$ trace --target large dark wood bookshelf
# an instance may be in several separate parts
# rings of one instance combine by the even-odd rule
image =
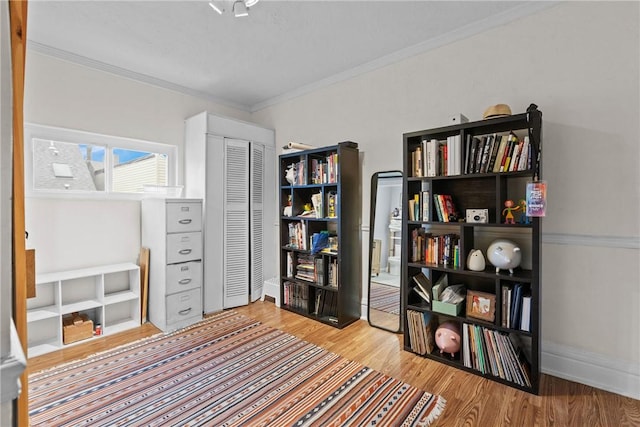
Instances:
[[[341,329],[360,318],[361,293],[359,228],[360,224],[359,163],[359,151],[356,143],[349,141],[331,146],[283,154],[279,156],[280,208],[280,286],[282,308]],[[325,234],[330,244],[325,250],[313,253],[313,234]],[[287,180],[287,172],[293,165],[295,170],[293,183]],[[323,206],[319,209],[312,201],[312,196]],[[314,207],[310,214],[304,205]]]
[[[402,279],[404,306],[404,349],[530,393],[538,394],[540,385],[540,217],[519,218],[518,212],[515,224],[506,224],[503,215],[504,203],[508,198],[517,201],[525,198],[526,183],[541,180],[542,113],[533,105],[524,113],[403,134],[404,173],[403,190],[406,201],[405,209],[409,212],[411,200],[418,194],[419,207],[413,218],[403,215],[403,234],[405,238],[402,255]],[[466,299],[459,314],[436,311],[433,306],[433,298],[428,302],[412,289],[415,285],[413,277],[421,272],[429,278],[432,286],[446,274],[449,284],[464,284],[468,298],[470,290],[495,296],[495,316],[486,320],[466,316]],[[522,162],[520,170],[496,172],[489,166],[481,173],[467,165],[473,138],[489,140],[490,135],[497,141],[512,133],[520,140],[527,138],[531,148],[527,153],[530,159]],[[424,155],[419,166],[415,159],[424,153],[425,141],[436,140],[445,145],[447,137],[459,137],[461,150],[455,160],[459,161],[454,174],[443,171],[443,167],[427,172]],[[508,239],[517,243],[522,250],[522,263],[511,273],[507,270],[497,271],[487,258],[487,249],[490,243],[499,238]],[[520,319],[507,325],[506,298],[503,298],[503,288],[516,293],[516,284],[530,300],[530,316],[528,330],[521,330]],[[441,352],[433,341],[435,329],[445,321],[453,321],[460,328],[461,349],[453,355]],[[455,254],[451,262],[444,264],[441,260],[427,259],[426,240],[431,237],[449,234]],[[432,343],[419,353],[411,343],[419,338],[410,329],[408,311],[422,313],[425,325],[432,322],[426,329]],[[445,223],[438,215],[433,194],[451,195],[458,216]],[[472,249],[480,249],[486,261],[486,269],[474,272],[467,267],[467,257]],[[466,209],[487,209],[488,219],[485,223],[467,222],[465,216]],[[518,358],[511,354],[504,337],[521,350]],[[484,345],[484,367],[478,366],[478,359]],[[477,345],[469,335],[485,340]],[[429,204],[424,216],[421,210],[425,202]],[[422,246],[418,250],[417,239]],[[418,328],[414,322],[413,331]]]

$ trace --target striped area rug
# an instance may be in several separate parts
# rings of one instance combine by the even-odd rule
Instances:
[[[371,294],[370,296],[371,308],[393,314],[399,314],[400,310],[400,289],[397,287],[386,285],[371,281],[370,284],[370,290]]]
[[[162,334],[29,376],[29,411],[32,426],[334,426],[426,426],[436,418],[444,408],[445,400],[411,386],[233,311],[225,311],[188,328],[168,334]]]

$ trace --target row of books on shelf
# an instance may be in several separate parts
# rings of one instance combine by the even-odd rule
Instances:
[[[461,174],[462,154],[462,147],[460,134],[448,137],[443,141],[435,139],[423,139],[418,147],[411,153],[412,159],[412,176],[419,177],[452,176]]]
[[[337,305],[338,297],[336,292],[327,291],[318,289],[315,289],[315,296],[314,305],[312,313],[314,315],[320,317],[328,318],[328,320],[337,322]]]
[[[413,177],[453,176],[463,174],[496,173],[531,170],[533,160],[533,148],[528,135],[520,139],[513,131],[506,134],[497,133],[481,136],[467,135],[463,152],[460,135],[449,136],[446,140],[428,139],[423,139],[420,145],[411,152],[411,169]]]
[[[292,253],[287,253],[287,277],[294,277],[299,280],[316,283],[317,285],[337,288],[339,283],[338,278],[338,263],[336,258],[330,257],[316,256],[308,254],[299,254],[296,256]]]
[[[337,307],[338,297],[336,292],[319,289],[314,289],[302,284],[289,281],[285,281],[283,285],[283,301],[285,306],[298,310],[306,312],[319,317],[325,317],[330,321],[337,320]],[[313,306],[309,306],[310,301],[312,301]]]
[[[454,233],[450,233],[439,235],[434,235],[423,228],[414,228],[411,234],[411,262],[421,262],[429,264],[441,265],[452,268],[458,268],[461,266],[460,253],[460,236]]]
[[[466,143],[466,152],[464,173],[467,174],[494,172],[495,173],[521,171],[531,169],[532,164],[533,150],[529,137],[520,138],[512,132],[503,135],[494,134],[478,137],[468,137]]]
[[[526,287],[519,282],[512,286],[502,285],[501,289],[502,295],[502,303],[501,312],[502,316],[501,326],[506,328],[517,329],[530,332],[531,326],[531,311],[532,297]]]
[[[530,374],[530,366],[524,354],[524,350],[517,335],[504,333],[477,325],[463,323],[462,334],[462,358],[464,366],[486,374],[490,374],[525,387],[531,387]]]
[[[304,310],[308,307],[309,291],[309,287],[303,284],[295,283],[296,282],[285,281],[283,285],[283,301],[284,305],[295,309]]]
[[[317,159],[315,158],[311,159],[311,184],[326,184],[337,183],[339,178],[338,175],[338,153],[334,152],[322,159]]]
[[[307,227],[306,222],[300,221],[298,222],[292,222],[288,224],[288,242],[287,247],[293,249],[304,250],[308,250],[310,246],[310,242],[307,233]]]
[[[429,312],[422,312],[411,310],[407,310],[407,321],[409,336],[410,347],[413,352],[422,355],[431,354],[435,348],[435,331],[437,327],[437,321],[436,316]]]
[[[433,204],[435,207],[435,215],[433,219],[442,222],[457,222],[461,217],[460,213],[457,208],[453,200],[453,196],[449,194],[433,194]],[[409,221],[429,221],[430,215],[431,200],[429,191],[422,191],[413,195],[413,198],[409,200]]]

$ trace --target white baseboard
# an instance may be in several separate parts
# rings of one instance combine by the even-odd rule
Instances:
[[[615,358],[549,342],[542,341],[541,369],[543,373],[608,391],[635,399],[640,400],[640,366]]]

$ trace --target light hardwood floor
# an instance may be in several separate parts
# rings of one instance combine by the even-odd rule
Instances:
[[[402,350],[402,336],[371,327],[364,321],[359,321],[341,330],[314,321],[278,308],[270,301],[258,302],[245,307],[240,307],[235,310],[271,326],[288,332],[303,339],[432,393],[441,394],[447,401],[446,409],[433,426],[604,426],[608,427],[629,426],[640,426],[640,401],[543,374],[541,381],[541,392],[538,397],[412,354]],[[28,365],[29,372],[34,372],[95,353],[128,342],[158,333],[157,329],[150,324],[146,324],[134,330],[82,344],[42,356],[30,359]]]

